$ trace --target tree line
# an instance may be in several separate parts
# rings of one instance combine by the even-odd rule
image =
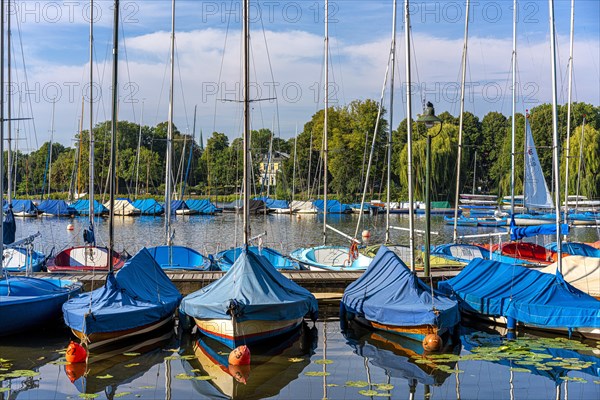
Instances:
[[[384,109],[377,124],[378,104],[372,100],[356,100],[347,105],[330,108],[328,123],[328,193],[345,202],[357,201],[362,193],[373,137],[376,133],[371,171],[367,186],[371,198],[386,198],[388,125]],[[260,176],[259,165],[270,157],[280,162],[276,187],[269,189],[272,197],[287,199],[315,199],[323,194],[323,137],[324,111],[320,110],[313,115],[296,137],[285,140],[267,129],[254,130],[251,134],[252,169],[255,194],[264,196],[267,191],[265,180]],[[181,133],[173,125],[173,173],[171,179],[179,194],[185,188],[185,195],[202,196],[229,195],[239,193],[243,174],[242,138],[230,140],[224,132],[212,132],[204,145],[191,135]],[[460,192],[489,193],[504,196],[510,194],[511,156],[511,119],[498,112],[490,112],[481,119],[469,112],[463,114],[463,146],[460,185]],[[26,154],[19,151],[14,153],[13,180],[16,197],[44,198],[48,196],[56,198],[66,197],[69,192],[83,193],[88,191],[89,173],[89,133],[86,129],[77,135],[74,148],[54,143],[50,155],[50,143],[46,142],[37,150]],[[119,196],[162,197],[164,193],[166,141],[168,122],[163,122],[154,127],[144,126],[119,120],[117,136],[117,173]],[[600,197],[600,127],[600,107],[584,103],[573,103],[571,113],[569,194],[579,193],[592,199]],[[446,111],[437,116],[443,121],[441,131],[432,141],[432,200],[453,202],[456,180],[459,119]],[[543,104],[531,109],[529,120],[543,171],[549,187],[552,183],[552,122],[551,105]],[[407,122],[405,118],[392,132],[392,172],[391,197],[397,201],[407,200]],[[95,190],[101,197],[106,191],[110,159],[110,120],[96,125],[94,129]],[[416,199],[423,199],[425,184],[426,128],[413,120],[413,163]],[[515,118],[516,124],[516,193],[522,193],[525,115],[518,113]],[[559,106],[559,126],[561,149],[561,177],[565,176],[567,105]],[[437,133],[438,126],[431,128]],[[586,121],[582,131],[583,117]]]

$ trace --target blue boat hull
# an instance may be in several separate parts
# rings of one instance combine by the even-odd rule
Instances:
[[[58,318],[61,314],[61,307],[68,299],[81,291],[82,284],[68,280],[31,278],[27,277],[19,277],[0,280],[0,327],[0,336],[8,335],[26,331],[43,325]]]
[[[181,246],[156,246],[147,249],[162,269],[175,270],[202,270],[211,270],[212,263],[209,259],[198,252],[190,248]]]

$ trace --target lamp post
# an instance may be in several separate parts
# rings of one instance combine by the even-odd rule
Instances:
[[[436,117],[434,108],[432,102],[427,102],[426,108],[424,110],[423,114],[419,115],[417,119],[417,123],[424,123],[427,129],[426,136],[426,182],[425,195],[426,211],[425,215],[426,219],[425,245],[424,268],[425,277],[430,277],[430,251],[431,211],[431,157],[431,146],[432,138],[438,135],[441,133],[443,122],[440,118]],[[434,134],[430,134],[430,129],[437,124],[439,124],[439,128],[438,132]]]

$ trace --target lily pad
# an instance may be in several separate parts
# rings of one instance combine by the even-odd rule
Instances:
[[[304,361],[304,358],[299,358],[295,357],[293,358],[289,358],[288,361],[292,363],[296,363]]]
[[[329,376],[330,374],[329,372],[317,371],[308,371],[310,372],[305,372],[304,375],[309,376],[316,377]]]
[[[394,389],[394,385],[389,384],[385,383],[381,383],[383,384],[376,384],[373,386],[377,386],[378,390],[390,390]]]
[[[510,368],[511,371],[516,372],[530,373],[531,371],[525,368],[511,367],[513,368]]]
[[[328,385],[327,383],[327,387],[336,387],[340,385],[338,385],[333,383],[329,383]]]
[[[100,376],[96,376],[97,379],[108,379],[113,378],[113,376],[109,374],[105,374],[107,375]]]
[[[128,368],[129,368],[141,365],[138,363],[131,363],[129,364],[128,364],[123,367]]]
[[[178,357],[182,360],[190,360],[196,358],[196,356],[194,355],[185,355],[180,357]]]
[[[358,393],[364,396],[374,396],[380,393],[374,390],[360,390]]]
[[[345,384],[345,386],[350,387],[354,387],[361,388],[366,387],[370,384],[368,382],[364,381],[347,381]]]
[[[93,399],[99,397],[99,394],[93,393],[94,394],[82,393],[77,397],[85,399]]]
[[[32,370],[15,370],[3,375],[6,378],[11,378],[28,377],[32,377],[40,375],[40,373]]]
[[[142,353],[132,352],[126,352],[128,353],[123,353],[124,356],[131,356],[131,357],[140,355]]]
[[[183,380],[190,380],[194,379],[194,377],[185,373],[180,373],[175,376],[176,379]]]
[[[332,364],[333,362],[332,360],[328,359],[319,359],[314,362],[315,364],[324,365]]]
[[[117,398],[118,398],[126,396],[131,394],[131,392],[121,392],[117,393],[112,397]]]
[[[164,357],[164,360],[176,360],[180,358],[178,355],[171,355],[173,356],[168,356]]]
[[[70,363],[64,360],[55,360],[57,361],[53,361],[48,364],[59,365],[69,365]]]
[[[212,376],[197,376],[193,378],[196,380],[203,381],[204,381],[216,379],[216,377]]]
[[[139,389],[154,389],[157,387],[153,386],[140,386]]]
[[[5,387],[0,387],[0,393],[9,391],[10,389],[11,388]]]
[[[560,379],[567,381],[583,383],[587,383],[587,380],[584,379],[580,377],[575,377],[563,376],[565,377],[560,377]]]

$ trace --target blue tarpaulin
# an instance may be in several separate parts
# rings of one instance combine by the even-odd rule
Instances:
[[[438,283],[440,291],[450,294],[456,294],[462,310],[488,316],[501,316],[513,318],[522,323],[547,328],[600,328],[600,302],[565,282],[560,274],[553,275],[515,265],[480,259],[474,259],[454,278]]]
[[[377,254],[366,271],[361,277],[346,288],[342,300],[345,309],[350,312],[363,317],[369,321],[387,325],[402,326],[435,325],[439,328],[450,328],[457,324],[460,318],[457,301],[435,292],[433,298],[431,288],[419,279],[410,271],[397,255],[385,246],[381,246]]]
[[[59,216],[69,216],[77,214],[77,212],[74,208],[70,206],[63,200],[45,200],[38,205],[38,210],[43,213],[48,215]]]
[[[105,285],[101,288],[80,295],[66,302],[63,306],[63,315],[65,323],[70,327],[81,332],[88,334],[100,332],[111,332],[135,328],[157,322],[173,314],[181,298],[181,294],[154,260],[146,248],[142,248],[137,254],[127,261],[117,273],[108,275]]]
[[[206,199],[201,200],[195,199],[187,199],[186,203],[190,209],[194,210],[201,214],[213,214],[217,212],[218,208],[212,203]]]
[[[32,214],[32,215],[37,213],[37,208],[34,203],[30,200],[25,200],[13,199],[12,202],[12,208],[14,213],[21,213]],[[7,211],[8,207],[6,203],[4,205],[4,211]]]
[[[289,202],[286,200],[278,200],[269,198],[269,197],[264,196],[262,197],[257,197],[253,200],[261,200],[266,204],[267,208],[272,209],[288,209],[289,207]]]
[[[271,265],[261,258],[248,251],[243,251],[232,267],[223,277],[207,286],[185,297],[182,302],[179,310],[190,317],[202,319],[231,319],[233,313],[239,322],[250,320],[277,321],[297,319],[310,313],[312,319],[317,319],[318,307],[317,300],[310,292],[282,275]]]
[[[188,210],[190,209],[184,200],[172,200],[171,203],[171,214],[175,214],[177,210]]]
[[[140,210],[142,215],[160,215],[164,213],[164,207],[154,199],[138,199],[131,204],[136,208]]]
[[[6,245],[11,244],[15,241],[16,229],[16,224],[13,212],[10,206],[6,212],[3,223],[3,243]]]
[[[539,235],[555,235],[557,230],[556,229],[556,224],[545,224],[533,226],[520,227],[516,227],[514,220],[512,216],[510,224],[510,234],[511,240],[519,240],[527,237],[531,237]],[[569,226],[566,224],[560,224],[561,235],[567,235],[569,232]]]
[[[347,213],[351,213],[352,211],[351,207],[348,205],[340,203],[338,200],[327,200],[327,213],[336,214]],[[324,200],[316,200],[312,203],[318,210],[318,212],[323,212],[324,208]]]
[[[89,200],[85,199],[80,199],[70,205],[77,211],[78,215],[89,215]],[[94,214],[99,215],[108,213],[109,210],[101,203],[94,199]]]
[[[600,249],[595,248],[587,244],[578,242],[562,242],[562,252],[571,255],[576,255],[588,257],[595,257],[600,258]],[[556,242],[554,242],[546,245],[545,247],[550,250],[556,252],[558,247]]]

